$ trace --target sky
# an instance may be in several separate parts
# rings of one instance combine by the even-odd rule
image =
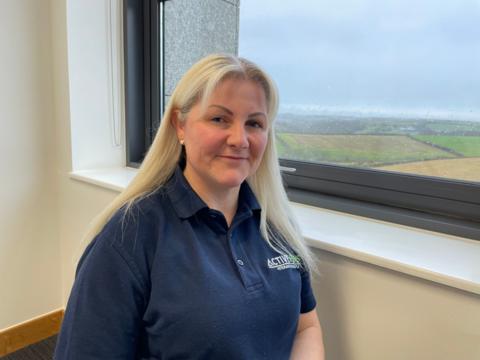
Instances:
[[[294,1],[264,0],[240,0],[240,11],[239,55],[250,59],[262,66],[274,79],[280,89],[281,109],[306,109],[319,112],[340,109],[358,111],[380,111],[444,114],[480,120],[480,0],[298,0]]]

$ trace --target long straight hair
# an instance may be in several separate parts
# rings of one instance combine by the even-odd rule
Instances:
[[[267,100],[268,138],[264,155],[256,172],[247,179],[261,207],[260,231],[263,237],[271,247],[281,254],[291,256],[301,256],[301,266],[308,270],[316,270],[314,257],[301,236],[297,222],[293,215],[282,183],[275,143],[273,125],[278,110],[278,93],[275,85],[268,75],[255,64],[245,59],[226,54],[212,54],[200,60],[189,69],[179,82],[168,103],[159,128],[152,144],[137,174],[127,187],[94,219],[82,241],[82,249],[98,234],[113,215],[123,206],[126,214],[134,203],[149,195],[165,184],[172,175],[181,157],[182,147],[177,138],[175,129],[172,123],[175,112],[186,115],[197,102],[205,103],[221,81],[230,78],[238,78],[252,81],[260,85],[264,91]]]

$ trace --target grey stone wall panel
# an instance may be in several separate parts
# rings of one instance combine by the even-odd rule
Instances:
[[[171,95],[176,84],[180,78],[190,66],[201,58],[211,53],[219,52],[237,54],[238,50],[238,19],[239,13],[238,0],[173,0],[165,2],[165,95]]]

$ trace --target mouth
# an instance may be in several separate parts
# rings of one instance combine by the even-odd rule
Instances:
[[[237,161],[246,160],[249,158],[241,156],[225,155],[219,155],[220,158],[223,158],[228,160]]]

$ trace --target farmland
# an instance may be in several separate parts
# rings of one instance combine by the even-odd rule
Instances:
[[[480,136],[449,136],[433,135],[435,136],[427,135],[417,135],[419,136],[414,136],[414,138],[425,143],[444,148],[456,153],[460,156],[469,157],[480,157]]]
[[[377,118],[369,119],[365,118],[298,116],[284,115],[279,117],[276,137],[277,147],[280,157],[311,162],[331,163],[348,166],[368,167],[436,176],[452,177],[458,179],[480,181],[480,122],[468,121],[408,119]]]
[[[370,167],[423,160],[450,158],[456,157],[451,153],[403,135],[314,135],[302,134],[280,133],[277,137],[277,145],[281,157],[307,161],[337,163],[350,166],[365,166]]]
[[[435,160],[393,165],[379,167],[379,169],[384,170],[400,172],[413,173],[418,175],[422,175],[440,177],[444,177],[469,181],[480,181],[480,157],[478,158],[459,158],[444,160]]]

